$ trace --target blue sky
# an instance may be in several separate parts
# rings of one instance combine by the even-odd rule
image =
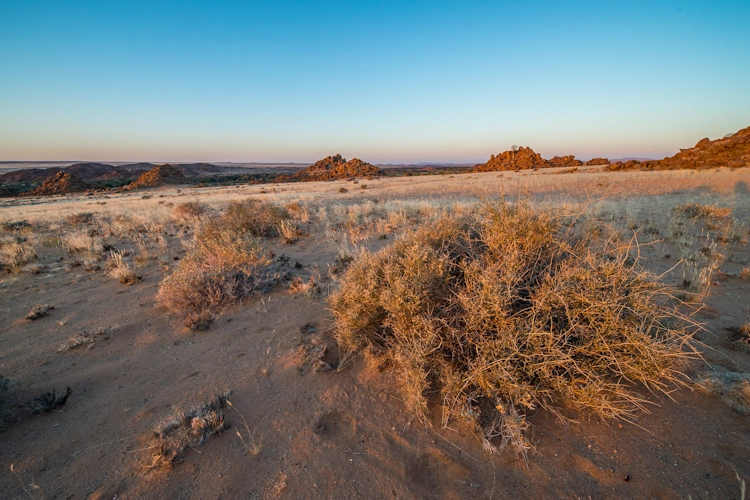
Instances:
[[[664,157],[705,137],[716,138],[750,125],[750,1],[445,2],[433,1],[54,1],[2,0],[0,7],[0,160],[311,161],[336,152],[374,162],[479,162],[516,144],[531,147],[544,155]]]

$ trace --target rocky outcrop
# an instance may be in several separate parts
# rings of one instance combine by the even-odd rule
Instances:
[[[630,170],[634,169],[649,170],[700,169],[718,167],[727,167],[734,168],[750,166],[750,126],[734,134],[712,141],[707,138],[700,140],[695,147],[681,150],[676,155],[660,160],[617,162],[609,166],[608,170]]]
[[[579,160],[575,159],[575,155],[567,155],[562,157],[556,156],[547,161],[554,167],[575,167],[582,166],[583,162]]]
[[[290,176],[287,180],[298,181],[318,181],[344,179],[355,177],[365,177],[376,176],[380,174],[380,170],[374,166],[357,158],[354,158],[348,161],[339,154],[327,157],[318,161],[312,165]]]
[[[585,166],[609,165],[610,163],[609,159],[607,158],[592,158],[584,163]]]
[[[496,156],[492,154],[488,162],[475,166],[473,172],[505,171],[510,170],[525,170],[552,167],[549,161],[543,159],[540,154],[536,153],[530,148],[521,147],[516,150],[506,151]]]
[[[142,188],[149,188],[172,184],[185,184],[189,182],[187,177],[181,171],[169,164],[165,164],[153,168],[144,173],[135,181],[129,184],[122,189],[126,190],[130,190]]]
[[[66,194],[90,190],[89,185],[71,174],[64,172],[58,172],[52,177],[47,179],[39,186],[33,190],[23,194],[26,196],[47,196],[59,194]]]

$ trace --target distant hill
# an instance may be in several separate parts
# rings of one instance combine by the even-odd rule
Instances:
[[[47,196],[59,194],[65,194],[86,191],[92,187],[72,174],[65,172],[58,172],[53,176],[44,181],[39,187],[24,194],[26,196]]]
[[[125,190],[130,190],[142,188],[156,187],[171,184],[185,184],[189,182],[188,178],[176,167],[168,164],[164,164],[153,168],[145,172],[135,181],[122,188]]]

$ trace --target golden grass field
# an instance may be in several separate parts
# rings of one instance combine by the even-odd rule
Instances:
[[[750,475],[750,256],[750,169],[608,172],[584,166],[571,174],[559,169],[208,188],[177,186],[119,193],[0,200],[0,383],[0,498],[741,498]],[[448,372],[410,370],[411,354],[422,348],[424,361],[439,348],[427,342],[400,345],[398,354],[376,355],[345,333],[343,325],[359,325],[355,312],[375,286],[353,276],[380,249],[392,251],[387,262],[413,261],[388,282],[403,287],[383,307],[407,296],[428,273],[411,252],[392,250],[410,238],[428,242],[443,221],[481,217],[482,207],[518,205],[556,221],[552,226],[575,236],[548,256],[555,260],[584,234],[595,252],[606,238],[621,252],[617,277],[644,272],[666,291],[686,344],[660,353],[681,361],[645,377],[646,363],[612,369],[625,354],[592,353],[584,365],[619,374],[617,395],[625,397],[596,406],[600,394],[558,366],[541,383],[541,365],[503,389],[511,406],[496,409],[507,417],[488,427],[478,388],[500,388],[473,375],[471,390],[446,391]],[[388,326],[404,339],[419,328],[408,305],[393,306]],[[634,330],[648,330],[647,322],[663,321],[657,344],[679,329],[669,321],[653,318],[648,301]],[[509,218],[497,227],[503,256],[518,220]],[[464,311],[492,301],[457,289]],[[447,412],[446,393],[464,405]],[[635,357],[654,352],[634,342]],[[593,297],[586,286],[577,295],[583,303]],[[517,428],[503,427],[523,409]],[[568,391],[557,379],[566,381],[586,389]],[[486,321],[478,314],[460,325]],[[549,226],[528,224],[540,235]],[[448,306],[442,324],[453,321]],[[486,264],[481,250],[470,255]],[[563,305],[571,300],[560,287]]]

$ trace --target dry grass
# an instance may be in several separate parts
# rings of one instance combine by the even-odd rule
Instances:
[[[428,394],[435,390],[442,396],[443,426],[458,418],[473,423],[488,452],[508,445],[523,454],[533,446],[526,435],[526,413],[540,407],[559,415],[558,405],[565,404],[606,417],[627,418],[648,403],[631,389],[639,382],[652,390],[667,392],[672,384],[682,379],[681,368],[696,355],[690,344],[689,320],[676,310],[671,289],[657,282],[656,277],[640,269],[629,254],[630,246],[614,237],[605,240],[567,229],[550,213],[534,211],[526,205],[487,204],[479,217],[445,217],[408,233],[391,246],[375,254],[361,252],[341,280],[340,288],[329,297],[339,344],[345,351],[343,366],[355,351],[394,365],[406,400],[423,421],[427,421]]]
[[[0,241],[0,269],[6,269],[12,272],[18,272],[25,266],[37,260],[38,256],[32,241],[27,238],[16,237],[12,238],[7,238],[3,237]]]
[[[141,281],[142,277],[133,271],[129,264],[125,261],[123,252],[115,251],[111,251],[107,261],[107,267],[110,271],[110,275],[116,279],[121,283],[127,285],[131,285],[140,281]]]
[[[207,439],[225,428],[224,414],[222,410],[227,400],[227,395],[216,397],[210,401],[187,412],[179,412],[161,422],[154,428],[151,444],[142,451],[150,451],[151,459],[147,463],[139,462],[143,466],[147,468],[169,465],[179,460],[184,451],[204,443]]]
[[[299,232],[296,226],[292,220],[288,219],[284,219],[279,222],[278,233],[282,236],[287,244],[291,244],[295,243],[298,239]]]
[[[688,218],[699,219],[727,219],[731,214],[731,208],[724,207],[720,207],[713,205],[704,205],[696,203],[685,203],[677,206],[674,211],[678,214]]]

